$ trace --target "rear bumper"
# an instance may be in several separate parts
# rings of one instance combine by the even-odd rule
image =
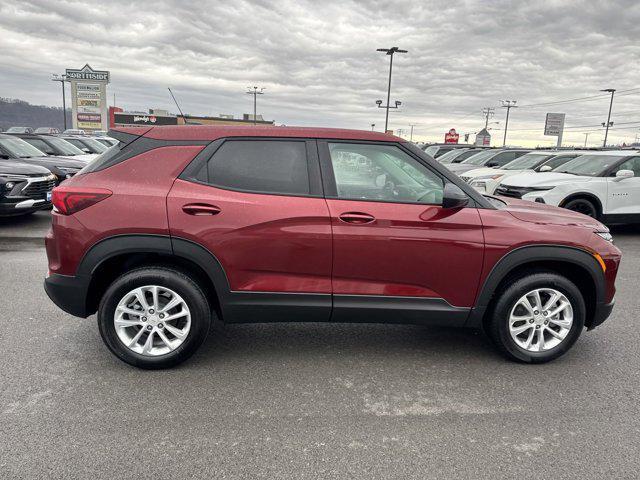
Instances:
[[[75,316],[85,318],[90,315],[87,309],[87,295],[90,279],[90,277],[82,276],[69,276],[57,274],[52,274],[44,280],[44,287],[46,292],[49,297],[59,308],[68,313]]]
[[[611,314],[615,303],[615,300],[611,302],[599,304],[596,306],[593,319],[589,325],[587,329],[591,330],[602,324]]]

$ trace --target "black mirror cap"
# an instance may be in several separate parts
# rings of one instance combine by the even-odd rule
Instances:
[[[443,196],[443,202],[442,206],[446,209],[457,209],[462,208],[468,205],[470,199],[464,191],[459,187],[453,183],[447,182],[444,187]]]

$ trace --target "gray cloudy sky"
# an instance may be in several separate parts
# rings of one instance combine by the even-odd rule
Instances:
[[[405,128],[415,123],[415,139],[442,140],[445,131],[453,126],[460,132],[475,132],[483,126],[480,110],[485,106],[498,106],[500,99],[516,99],[522,107],[511,111],[509,143],[554,145],[555,139],[541,135],[546,111],[567,113],[567,125],[566,142],[580,144],[590,130],[589,143],[601,143],[604,135],[596,126],[607,119],[608,97],[600,96],[599,89],[615,88],[621,91],[614,102],[614,129],[609,133],[613,141],[631,141],[640,130],[640,2],[635,0],[543,1],[470,0],[464,1],[250,1],[199,1],[185,0],[142,2],[111,0],[96,1],[6,0],[0,2],[0,96],[24,99],[35,104],[60,105],[59,85],[49,81],[50,74],[89,64],[94,68],[111,71],[110,97],[115,92],[118,105],[128,109],[166,108],[175,111],[166,87],[171,86],[186,112],[194,114],[246,113],[252,110],[251,96],[243,94],[248,85],[266,86],[266,94],[259,98],[259,112],[280,124],[370,128],[371,122],[383,129],[385,110],[377,109],[374,100],[385,97],[389,58],[374,50],[396,45],[410,52],[395,59],[392,100],[401,100],[404,106],[391,114],[390,129]],[[528,105],[593,96],[588,100],[524,108]],[[504,127],[504,109],[496,108],[493,128]],[[501,143],[503,130],[494,130],[494,143]]]

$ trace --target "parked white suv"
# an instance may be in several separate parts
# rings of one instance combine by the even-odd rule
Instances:
[[[546,151],[538,150],[527,153],[499,168],[487,168],[487,167],[471,170],[460,175],[461,178],[482,193],[493,194],[498,185],[506,178],[527,171],[550,171],[586,152],[582,151]]]
[[[495,191],[496,195],[508,196],[566,208],[598,219],[604,223],[629,223],[640,222],[640,152],[628,150],[598,151],[585,153],[573,159],[551,172],[530,173],[522,173],[505,179]]]

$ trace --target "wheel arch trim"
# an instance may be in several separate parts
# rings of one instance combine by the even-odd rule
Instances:
[[[584,198],[594,202],[599,214],[603,216],[604,208],[602,202],[599,197],[595,194],[591,192],[583,191],[578,191],[580,192],[575,192],[568,195],[562,200],[557,205],[562,208],[569,202],[575,199]]]
[[[531,245],[519,247],[507,253],[494,265],[479,289],[474,306],[466,323],[466,327],[477,327],[481,325],[485,314],[493,298],[497,288],[504,278],[517,268],[523,265],[554,261],[579,267],[589,272],[591,279],[594,283],[596,294],[595,302],[596,306],[605,302],[606,288],[606,279],[598,262],[591,253],[581,248],[565,245],[544,244],[546,245]]]

